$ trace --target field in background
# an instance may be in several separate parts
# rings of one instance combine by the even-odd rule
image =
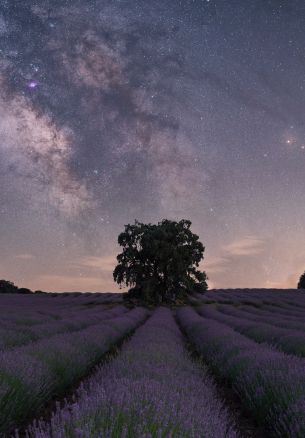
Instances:
[[[128,308],[124,306],[121,294],[100,294],[0,295],[0,437],[19,436],[14,430],[27,428],[28,437],[45,438],[58,437],[197,437],[219,438],[248,437],[272,437],[303,438],[305,434],[305,293],[299,290],[234,289],[209,291],[203,295],[195,294],[185,306],[150,309],[140,307]],[[251,427],[246,428],[243,419],[250,417]],[[111,350],[111,360],[104,361],[105,356]],[[33,419],[43,415],[43,420],[33,423]],[[52,405],[55,399],[62,401],[56,406]],[[236,401],[232,408],[231,397]],[[118,353],[113,354],[114,345]],[[53,416],[48,412],[54,408]],[[70,394],[65,402],[65,394]]]

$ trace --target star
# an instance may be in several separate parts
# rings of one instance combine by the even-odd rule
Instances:
[[[31,68],[36,72],[40,71],[39,70],[39,66],[36,65],[32,63],[31,65],[30,63]]]
[[[9,254],[18,246],[41,252],[34,272],[28,272],[28,281],[38,289],[46,287],[36,275],[44,273],[46,265],[51,266],[49,273],[56,273],[52,265],[68,264],[76,258],[88,255],[101,245],[112,251],[119,230],[136,219],[153,223],[160,219],[177,217],[191,219],[208,250],[221,255],[223,240],[244,240],[245,236],[263,234],[268,242],[268,252],[255,259],[234,257],[234,270],[213,276],[213,283],[225,286],[266,284],[268,277],[263,269],[279,265],[270,281],[283,280],[299,269],[283,262],[279,254],[277,236],[280,235],[291,260],[298,262],[301,256],[298,242],[302,239],[301,224],[305,223],[305,212],[300,208],[297,228],[290,193],[294,194],[300,205],[304,204],[302,162],[305,157],[305,132],[302,116],[305,110],[305,81],[299,56],[304,38],[301,18],[294,9],[266,2],[249,9],[243,0],[233,2],[202,0],[149,2],[147,9],[140,0],[75,2],[65,0],[19,2],[0,0],[0,33],[1,43],[0,106],[0,236]],[[7,271],[18,278],[18,266],[10,267],[4,257],[0,266],[7,264]],[[282,232],[283,224],[292,227],[289,235]],[[262,49],[261,38],[269,42]],[[267,260],[270,253],[275,260]]]
[[[34,89],[38,86],[38,83],[35,81],[31,81],[29,82],[28,82],[27,86],[29,87],[27,88]]]

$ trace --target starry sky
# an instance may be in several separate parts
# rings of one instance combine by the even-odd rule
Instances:
[[[119,291],[111,278],[118,252],[117,237],[126,224],[136,220],[155,223],[165,218],[174,220],[189,219],[206,248],[202,268],[207,272],[210,288],[241,287],[295,287],[298,278],[305,268],[304,226],[305,216],[305,1],[299,0],[0,0],[0,277],[13,281],[20,286],[51,291]]]

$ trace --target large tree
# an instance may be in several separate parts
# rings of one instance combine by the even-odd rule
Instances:
[[[190,231],[191,223],[188,219],[177,222],[164,219],[156,225],[140,223],[137,219],[134,225],[125,225],[125,231],[118,236],[118,244],[123,247],[122,253],[117,256],[118,263],[113,273],[114,280],[121,285],[131,286],[129,296],[137,297],[144,300],[158,303],[175,301],[184,298],[193,291],[202,292],[207,289],[207,278],[205,273],[196,269],[203,258],[204,248],[197,235]]]
[[[301,276],[299,280],[298,287],[298,289],[305,289],[305,271]]]

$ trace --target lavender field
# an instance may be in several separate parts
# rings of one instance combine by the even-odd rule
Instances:
[[[267,437],[304,438],[305,431],[305,293],[300,290],[230,289],[209,291],[202,295],[196,294],[191,296],[187,305],[160,307],[125,306],[121,295],[103,294],[40,294],[27,296],[4,294],[0,296],[0,437],[54,438],[145,437],[261,438]]]

